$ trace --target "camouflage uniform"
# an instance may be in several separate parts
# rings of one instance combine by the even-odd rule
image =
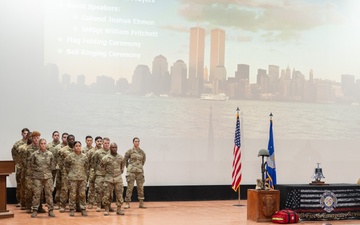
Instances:
[[[26,140],[21,139],[14,144],[11,150],[12,157],[15,163],[16,175],[17,188],[16,189],[16,198],[18,203],[21,203],[21,199],[22,197],[21,192],[22,194],[21,177],[21,172],[22,174],[20,158],[21,151],[19,150],[20,146],[26,144]]]
[[[124,167],[124,163],[123,158],[120,154],[116,154],[114,157],[112,154],[107,154],[109,155],[104,156],[101,161],[101,165],[104,169],[106,173],[105,172],[104,185],[104,196],[102,200],[103,205],[108,209],[111,203],[112,198],[111,197],[114,190],[115,188],[116,198],[116,204],[119,210],[123,202],[123,184],[122,175]]]
[[[60,146],[60,141],[56,142],[52,141],[46,145],[46,149],[52,153],[54,157],[55,164],[55,168],[52,172],[52,176],[53,184],[57,185],[56,186],[55,201],[57,203],[59,203],[59,199],[60,193],[59,189],[61,188],[60,182],[57,182],[57,180],[61,180],[57,178],[58,170],[59,172],[58,159],[58,149],[60,149],[56,146]],[[58,209],[57,207],[56,209]]]
[[[67,178],[69,182],[69,187],[70,191],[69,198],[69,206],[70,210],[75,210],[77,195],[78,193],[78,198],[80,205],[80,210],[85,210],[86,206],[86,182],[88,167],[88,161],[86,155],[81,153],[78,155],[74,152],[69,154],[66,158],[64,164],[68,174]]]
[[[58,158],[58,148],[55,147],[61,143],[59,142],[53,142],[55,141],[48,143],[46,146],[46,150],[50,151],[53,154],[55,162],[56,165],[54,170],[52,172],[52,177],[54,183],[56,179],[57,170],[59,169],[59,168],[57,164]]]
[[[24,173],[25,173],[24,177],[25,181],[25,206],[27,210],[31,209],[32,204],[33,200],[33,170],[31,166],[31,158],[32,154],[38,150],[39,150],[39,146],[35,146],[32,144],[26,146],[26,149],[24,153],[24,159],[23,157],[24,162],[24,166],[25,165],[23,169],[25,170]]]
[[[134,182],[136,181],[138,196],[139,201],[143,201],[144,199],[144,182],[145,182],[143,166],[144,166],[146,160],[146,156],[145,152],[141,149],[131,148],[125,153],[124,162],[127,169],[126,179],[127,183],[127,188],[125,200],[126,202],[130,202],[131,201],[131,197],[134,186]]]
[[[66,204],[68,199],[69,192],[68,185],[68,178],[67,173],[68,169],[66,167],[64,163],[67,156],[74,151],[73,150],[73,149],[68,146],[64,146],[59,152],[59,156],[58,161],[59,169],[61,172],[61,183],[60,202],[61,206],[60,207],[64,209],[66,208]]]
[[[32,190],[33,188],[32,210],[37,211],[39,207],[40,203],[40,199],[43,188],[44,188],[46,201],[49,211],[53,210],[53,201],[52,194],[53,190],[52,171],[55,167],[55,163],[53,154],[51,152],[38,150],[31,155],[30,160],[30,166],[33,172],[32,177],[33,181],[33,185]]]
[[[19,145],[18,152],[19,152],[18,157],[19,161],[19,165],[21,169],[21,175],[20,173],[21,178],[20,183],[21,189],[20,193],[21,199],[20,197],[20,202],[22,209],[25,209],[26,207],[26,174],[27,162],[26,155],[28,143],[27,145],[26,143],[20,146]]]
[[[90,146],[92,147],[84,146],[81,151],[82,153],[86,155],[87,153],[88,152],[95,147]]]
[[[89,188],[88,193],[88,203],[89,205],[93,205],[95,201],[96,192],[95,191],[95,170],[92,166],[91,161],[93,154],[98,150],[96,147],[91,149],[86,153],[86,155],[88,159],[89,164],[88,181]]]
[[[100,163],[102,158],[110,152],[109,150],[99,149],[101,150],[97,150],[93,155],[91,161],[91,167],[94,168],[95,180],[96,201],[98,207],[102,206],[101,205],[102,200],[104,192],[103,185],[105,175],[105,171],[103,167],[101,167]]]
[[[63,162],[64,161],[60,161],[59,154],[60,150],[64,147],[67,146],[62,143],[61,143],[57,145],[56,146],[54,149],[54,153],[55,153],[54,157],[56,161],[56,179],[55,186],[56,190],[55,197],[55,201],[56,203],[60,203],[60,196],[61,190],[62,178],[61,176],[60,163],[62,166]]]

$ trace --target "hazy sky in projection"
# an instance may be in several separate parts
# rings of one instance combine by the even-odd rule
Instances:
[[[210,57],[210,31],[214,28],[220,28],[226,31],[225,65],[228,77],[233,77],[238,64],[250,64],[250,82],[254,83],[256,79],[257,68],[268,69],[268,65],[278,65],[282,70],[288,66],[292,69],[299,70],[308,78],[309,72],[312,68],[315,78],[335,80],[340,82],[341,74],[350,74],[359,79],[360,67],[358,56],[360,52],[360,1],[352,0],[318,0],[314,1],[296,0],[292,1],[278,0],[256,0],[252,1],[244,0],[172,0],[162,1],[158,0],[136,1],[132,0],[94,1],[56,1],[46,2],[45,11],[45,63],[56,63],[59,67],[59,75],[66,73],[71,75],[72,81],[76,82],[76,76],[82,74],[86,76],[86,84],[94,83],[96,76],[103,75],[111,76],[116,80],[121,77],[126,77],[130,82],[135,67],[140,64],[148,65],[151,71],[153,58],[161,54],[167,58],[169,69],[180,58],[188,65],[189,51],[189,29],[198,25],[206,30],[205,65],[209,69]],[[146,31],[156,33],[156,37],[129,34],[125,35],[106,34],[105,28],[114,28],[120,30]],[[84,9],[75,4],[85,4],[104,5],[111,7],[118,7],[118,11],[100,10],[91,10],[87,5]],[[110,40],[139,43],[141,47],[109,46]],[[108,51],[137,54],[138,58],[110,56]],[[106,52],[106,56],[89,56],[81,50]],[[85,44],[82,39],[93,40],[104,40],[108,43],[106,47],[99,43]],[[119,23],[109,22],[109,17],[125,19],[130,19],[130,23]],[[153,21],[154,25],[144,25],[134,24],[133,19]],[[101,33],[86,30],[86,28],[101,29]],[[95,17],[99,18],[106,17],[106,21],[92,21]],[[75,42],[80,38],[80,44]]]

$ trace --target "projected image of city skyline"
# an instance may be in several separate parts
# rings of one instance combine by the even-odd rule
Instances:
[[[357,74],[360,69],[353,54],[359,49],[356,39],[360,36],[352,29],[360,25],[355,22],[356,16],[354,9],[358,4],[354,1],[345,1],[340,3],[335,1],[297,1],[286,4],[282,1],[272,1],[265,4],[260,1],[252,1],[245,3],[224,2],[220,4],[185,1],[109,1],[105,3],[97,1],[90,1],[86,3],[74,1],[57,1],[45,4],[45,64],[53,81],[60,82],[67,87],[73,84],[107,90],[111,92],[141,94],[153,93],[166,95],[198,97],[202,94],[215,94],[224,93],[232,99],[268,99],[325,102],[335,102],[339,97],[348,96],[351,102],[358,98],[360,91],[356,84]]]
[[[226,32],[225,58],[224,65],[228,72],[228,76],[233,77],[238,64],[247,64],[251,66],[253,74],[257,69],[265,69],[269,65],[277,65],[283,68],[289,66],[305,73],[313,69],[319,78],[340,81],[339,74],[353,74],[359,71],[353,57],[341,57],[337,55],[349,56],[359,49],[356,41],[360,35],[354,29],[358,27],[356,11],[359,4],[355,1],[296,1],[286,4],[282,1],[274,1],[264,4],[259,1],[251,1],[247,3],[238,3],[224,2],[220,4],[189,1],[145,1],[141,4],[137,1],[87,1],[93,3],[77,3],[73,1],[55,1],[46,5],[45,19],[46,62],[56,62],[54,55],[67,56],[76,55],[76,49],[80,50],[79,56],[95,57],[99,60],[104,57],[98,47],[106,45],[107,61],[113,59],[118,62],[136,59],[129,67],[115,72],[109,72],[104,68],[104,74],[115,78],[121,76],[130,80],[136,65],[151,65],[152,59],[158,55],[166,56],[170,65],[180,59],[189,64],[190,28],[195,27],[203,28],[205,32],[205,53],[204,66],[210,68],[210,41],[211,31],[218,28]],[[88,79],[90,84],[94,79],[89,71]],[[332,65],[328,62],[337,62],[337,65]],[[54,13],[55,9],[60,12]],[[254,77],[251,82],[255,81]]]

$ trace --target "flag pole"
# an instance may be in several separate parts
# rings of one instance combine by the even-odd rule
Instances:
[[[266,184],[268,185],[269,189],[274,189],[276,184],[277,184],[276,173],[275,153],[274,147],[273,130],[273,115],[271,112],[269,116],[270,118],[269,138],[268,147],[269,155],[266,166]]]
[[[246,205],[241,204],[240,201],[240,185],[237,192],[238,192],[238,204],[234,204],[234,206],[240,207],[244,207]]]
[[[240,203],[240,196],[241,190],[240,192],[241,188],[240,189],[241,185],[239,184],[237,188],[238,198],[238,204],[234,204],[234,206],[242,207],[246,206],[241,204]],[[240,110],[238,106],[236,110],[237,114],[236,113],[237,117],[237,122],[239,121],[240,124]],[[240,141],[241,139],[240,130],[240,126],[239,129],[239,143],[242,141]],[[235,135],[236,137],[236,134]]]

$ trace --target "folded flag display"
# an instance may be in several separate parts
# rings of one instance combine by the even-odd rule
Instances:
[[[273,223],[286,224],[291,223],[295,223],[299,222],[299,215],[295,212],[291,210],[288,210],[284,209],[286,210],[281,210],[274,213],[272,217],[272,221]]]

